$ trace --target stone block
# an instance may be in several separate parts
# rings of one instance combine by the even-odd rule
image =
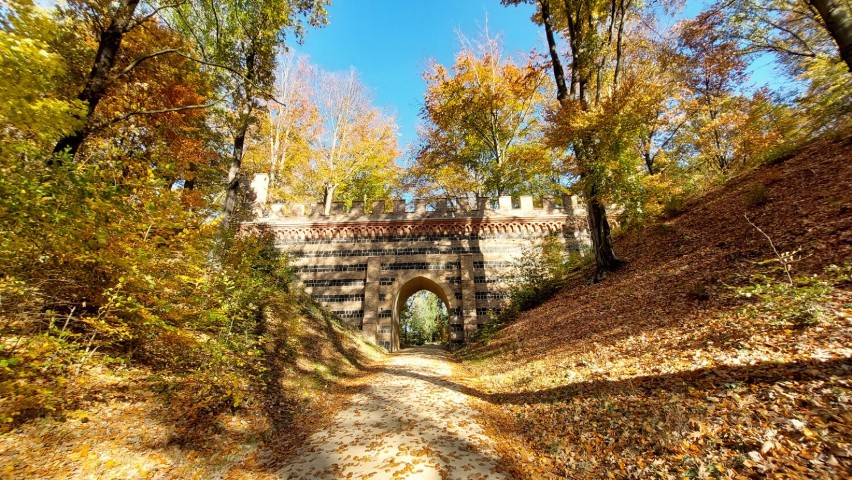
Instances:
[[[436,203],[435,213],[444,215],[447,211],[447,203],[448,203],[447,199],[438,199],[437,198]]]
[[[471,210],[470,202],[468,197],[456,197],[455,202],[456,210],[460,212],[467,212]]]
[[[364,202],[360,201],[353,201],[351,209],[349,213],[351,217],[359,217],[364,215]]]
[[[301,217],[305,216],[306,212],[306,206],[303,204],[293,204],[290,208],[290,214],[293,216]]]
[[[489,197],[477,197],[477,210],[481,212],[484,212],[488,210],[490,199]]]
[[[406,204],[405,200],[401,199],[400,199],[392,201],[394,202],[393,209],[393,213],[397,215],[404,215],[406,212]]]
[[[281,218],[285,216],[285,205],[282,203],[275,203],[270,206],[270,218]]]
[[[264,173],[255,174],[250,186],[251,189],[254,194],[254,204],[262,208],[266,205],[267,201],[269,181],[269,175]]]
[[[567,194],[562,196],[563,202],[563,209],[567,212],[572,212],[579,207],[579,198],[575,195],[569,195]]]
[[[542,206],[543,210],[547,213],[550,213],[554,211],[555,207],[555,201],[553,198],[549,197],[545,197],[542,201]]]
[[[374,216],[382,215],[385,213],[386,205],[385,200],[372,201],[371,215]]]
[[[367,341],[377,345],[379,344],[378,333],[378,324],[374,321],[366,321],[365,319],[362,329],[362,334]]]
[[[499,210],[503,212],[512,211],[512,200],[511,196],[500,196],[498,199]]]
[[[531,196],[521,196],[520,199],[520,209],[523,211],[528,211],[526,212],[533,210],[533,197]]]
[[[417,214],[425,214],[427,210],[427,201],[423,199],[415,199],[414,202],[414,212]]]
[[[332,202],[331,207],[329,214],[332,215],[341,215],[346,213],[345,207],[345,203],[341,202]]]

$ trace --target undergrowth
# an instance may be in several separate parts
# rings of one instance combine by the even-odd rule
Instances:
[[[487,322],[477,332],[477,339],[488,340],[505,325],[512,322],[521,312],[534,308],[554,296],[564,285],[569,275],[573,272],[584,269],[593,261],[592,257],[581,252],[573,252],[566,255],[563,244],[556,236],[546,236],[529,246],[523,248],[521,254],[513,263],[510,273],[504,277],[509,293],[509,302],[496,314],[492,314]]]
[[[827,315],[825,304],[836,287],[852,280],[852,265],[847,263],[841,266],[831,265],[826,268],[824,275],[798,276],[789,281],[779,281],[765,273],[752,275],[752,284],[735,289],[738,296],[755,300],[741,311],[754,320],[759,317],[771,325],[780,327],[805,328],[819,324]]]

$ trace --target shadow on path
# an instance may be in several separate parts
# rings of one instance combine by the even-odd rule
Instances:
[[[626,390],[648,393],[671,392],[685,392],[691,388],[707,391],[708,396],[712,391],[733,383],[752,384],[769,384],[785,381],[806,381],[824,379],[832,376],[846,378],[852,377],[852,358],[839,358],[825,361],[807,360],[786,363],[774,362],[763,362],[755,365],[710,367],[668,374],[638,376],[620,380],[595,380],[572,383],[548,389],[523,391],[507,394],[489,394],[453,381],[389,366],[385,370],[390,374],[415,378],[477,398],[493,404],[523,404],[546,403],[581,396],[585,397]]]

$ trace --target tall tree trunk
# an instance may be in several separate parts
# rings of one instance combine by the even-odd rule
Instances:
[[[589,195],[587,207],[589,227],[593,245],[596,265],[595,282],[602,280],[606,274],[619,268],[624,262],[616,257],[612,243],[610,224],[607,219],[605,206],[600,201],[596,195]]]
[[[852,72],[852,7],[849,3],[849,0],[810,0],[810,4],[818,11],[824,22],[827,30],[838,46],[842,60],[846,63],[849,71]]]
[[[328,184],[324,186],[324,195],[323,199],[324,205],[324,215],[329,215],[331,209],[333,198],[334,193],[337,187],[336,185]]]
[[[589,65],[586,65],[581,49],[584,28],[593,29],[591,10],[584,10],[582,1],[576,3],[569,0],[565,0],[564,5],[567,22],[567,30],[572,59],[571,92],[579,102],[581,110],[587,111],[592,107],[586,97],[593,72]],[[606,215],[606,209],[600,199],[596,180],[592,178],[584,178],[588,183],[585,189],[589,224],[596,265],[595,281],[601,280],[607,272],[615,270],[624,263],[615,254],[612,242],[610,227]],[[587,148],[594,148],[594,142],[579,140],[574,142],[574,152],[580,165],[586,165],[595,160],[593,152],[589,152]],[[557,78],[565,73],[554,70],[554,74]],[[553,40],[548,38],[549,47],[554,48]],[[598,85],[596,96],[600,94],[601,87]],[[617,13],[613,9],[612,16]]]
[[[231,165],[229,171],[227,190],[223,214],[223,227],[227,230],[230,226],[237,209],[239,196],[241,164],[243,157],[246,136],[252,120],[253,108],[252,98],[253,90],[254,69],[256,57],[255,51],[250,48],[245,57],[244,97],[236,96],[239,100],[235,102],[237,106],[237,122],[235,130]]]
[[[87,135],[87,124],[99,102],[105,94],[109,83],[109,75],[114,65],[123,37],[129,29],[140,0],[123,0],[106,30],[101,33],[95,58],[93,65],[83,90],[77,98],[85,102],[87,109],[86,122],[75,131],[59,139],[53,150],[54,153],[61,153],[67,151],[73,158]],[[54,162],[50,159],[49,164]]]
[[[227,188],[223,216],[223,225],[225,229],[229,228],[232,220],[236,212],[239,196],[241,163],[242,161],[245,140],[248,128],[248,115],[241,122],[235,133],[231,165],[229,171]]]
[[[567,98],[568,92],[565,79],[564,70],[561,63],[555,41],[552,18],[550,12],[549,0],[539,0],[542,15],[542,19],[545,29],[555,80],[557,87],[557,100],[561,101]]]

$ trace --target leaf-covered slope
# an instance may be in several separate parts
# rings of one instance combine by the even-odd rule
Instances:
[[[488,342],[472,345],[460,355],[478,375],[470,381],[474,392],[487,400],[486,417],[519,475],[534,478],[552,475],[574,478],[682,478],[730,478],[772,475],[785,478],[813,476],[842,479],[852,466],[849,438],[852,433],[852,347],[849,281],[840,281],[821,302],[821,322],[803,328],[777,319],[781,308],[738,296],[735,288],[755,285],[755,275],[779,265],[760,261],[775,258],[768,241],[745,217],[769,235],[780,252],[797,251],[793,275],[819,274],[828,279],[824,267],[852,260],[852,138],[816,143],[785,159],[734,180],[697,200],[680,215],[616,240],[616,250],[629,264],[600,284],[588,285],[589,272],[584,272],[552,299],[522,315]],[[811,285],[801,278],[796,285]]]
[[[371,372],[370,365],[383,357],[378,349],[365,343],[360,334],[304,300],[283,295],[266,307],[260,363],[246,353],[241,362],[263,366],[239,380],[250,383],[247,388],[250,393],[238,406],[208,411],[202,408],[207,396],[220,394],[203,382],[193,382],[194,377],[167,369],[110,365],[107,358],[95,357],[66,390],[67,403],[77,405],[59,415],[34,420],[0,436],[0,478],[230,478],[276,478],[275,473],[292,449],[328,417]]]

